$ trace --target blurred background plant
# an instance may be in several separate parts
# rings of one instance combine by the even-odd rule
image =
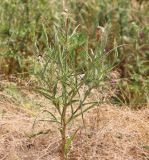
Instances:
[[[68,30],[72,31],[75,27],[79,25],[78,29],[82,33],[80,36],[80,45],[76,51],[80,54],[78,58],[80,62],[80,73],[84,68],[85,58],[81,46],[84,40],[84,37],[88,37],[88,48],[93,51],[97,50],[97,45],[95,37],[97,33],[97,26],[101,26],[104,28],[108,23],[109,29],[109,33],[106,40],[103,45],[105,54],[107,55],[107,60],[111,65],[115,65],[115,71],[117,71],[119,76],[116,85],[117,90],[111,97],[112,103],[124,104],[136,107],[144,105],[147,103],[149,95],[149,18],[149,1],[123,0],[118,1],[114,0],[88,0],[84,1],[80,0],[73,0],[67,1],[67,10],[64,10],[64,6],[62,5],[62,1],[50,0],[52,1],[44,0],[15,0],[17,1],[9,0],[0,0],[1,3],[0,10],[0,74],[7,78],[14,76],[24,79],[27,78],[32,80],[36,83],[40,84],[40,78],[35,78],[41,76],[43,68],[42,64],[44,64],[47,51],[51,48],[54,48],[55,44],[54,38],[57,30],[53,30],[53,26],[63,27],[65,22],[61,20],[61,15],[65,16],[68,9],[69,11],[71,23]],[[54,66],[49,68],[51,76],[46,69],[46,81],[52,82],[54,79]],[[71,52],[72,52],[75,47],[76,39],[74,36],[71,42],[74,46]],[[117,47],[116,52],[119,57],[115,56],[115,50],[112,49]],[[71,66],[71,56],[68,60]],[[118,46],[122,45],[122,47],[118,47]]]

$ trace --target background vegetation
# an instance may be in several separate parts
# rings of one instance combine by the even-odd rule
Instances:
[[[67,2],[51,0],[52,1],[44,0],[15,0],[1,1],[0,12],[0,24],[1,22],[0,31],[0,73],[6,78],[16,76],[20,78],[30,78],[40,73],[42,69],[39,59],[44,63],[48,53],[49,47],[56,51],[55,45],[56,45],[55,37],[58,29],[64,29],[65,21],[68,15],[70,23],[69,28],[69,32],[73,31],[77,25],[81,36],[75,37],[72,41],[71,51],[69,52],[77,51],[80,66],[84,61],[84,54],[82,50],[82,47],[85,37],[88,41],[88,47],[89,53],[92,49],[94,51],[100,44],[96,42],[97,26],[101,26],[105,28],[107,33],[106,42],[104,39],[104,54],[108,54],[107,59],[111,64],[115,66],[114,70],[118,73],[117,92],[112,98],[113,103],[121,103],[133,106],[145,104],[147,102],[149,86],[149,24],[149,6],[147,1],[134,1],[122,0],[118,1],[104,0],[103,1],[97,0],[88,1],[74,0],[67,1]],[[112,53],[116,51],[118,56],[116,56]],[[53,75],[48,75],[52,80]],[[119,47],[115,50],[111,50],[115,48],[115,47]],[[51,70],[49,74],[53,74]],[[68,57],[70,60],[72,57]],[[124,45],[121,47],[117,46]]]

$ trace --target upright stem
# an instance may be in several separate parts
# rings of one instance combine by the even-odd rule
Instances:
[[[64,69],[63,67],[62,71],[64,74],[64,76],[62,82],[62,90],[63,102],[64,106],[63,104],[63,109],[61,117],[61,135],[62,139],[61,146],[61,160],[67,160],[67,153],[65,151],[66,139],[67,141],[66,136],[66,129],[67,125],[66,121],[67,105],[66,107],[67,99],[67,94],[66,96],[67,90],[67,84],[66,86],[67,78],[66,74],[67,72],[67,58],[64,58],[63,65],[64,63]],[[65,27],[65,31],[66,43],[65,41],[66,45],[66,55],[67,53],[68,52],[67,49],[68,33],[69,25],[69,20],[67,10],[66,10],[66,14]],[[66,9],[66,4],[66,0],[63,0],[63,9]],[[68,56],[64,56],[66,57]]]
[[[61,160],[67,160],[67,156],[65,152],[66,138],[66,107],[64,107],[62,118],[61,125],[62,129],[61,134],[62,138],[61,149]]]

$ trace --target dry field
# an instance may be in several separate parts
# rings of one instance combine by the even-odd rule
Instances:
[[[85,120],[85,127],[83,127],[82,120],[78,119],[69,129],[69,133],[78,128],[79,128],[76,136],[72,146],[72,150],[70,154],[70,160],[149,160],[149,109],[145,108],[138,111],[133,111],[125,107],[118,107],[104,104],[97,107],[91,111],[87,113]],[[38,122],[33,129],[33,125],[35,120],[36,115],[40,112],[40,110],[35,112],[34,109],[29,108],[20,106],[12,101],[4,92],[0,92],[0,109],[1,113],[0,122],[0,160],[59,160],[59,152],[60,136],[56,126],[54,124],[47,122]],[[43,104],[49,103],[45,100],[35,95],[28,93],[27,97],[28,96],[35,100]]]

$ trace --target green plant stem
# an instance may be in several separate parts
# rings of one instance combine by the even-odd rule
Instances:
[[[61,160],[67,160],[67,155],[65,153],[66,137],[66,125],[67,127],[66,120],[66,111],[67,107],[64,107],[62,119],[61,126],[61,130],[62,128],[61,133],[62,140],[61,147]]]

